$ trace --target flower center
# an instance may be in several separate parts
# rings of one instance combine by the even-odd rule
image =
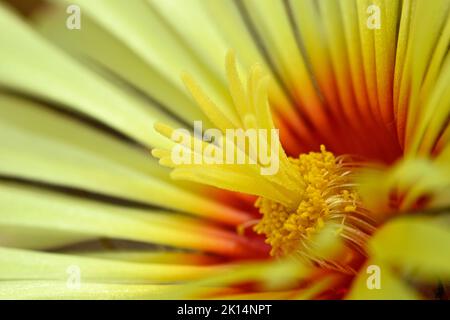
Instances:
[[[325,226],[326,221],[338,219],[341,225],[345,219],[345,215],[357,211],[359,204],[359,197],[351,181],[351,173],[344,163],[338,159],[322,145],[320,152],[312,152],[300,155],[297,159],[289,158],[293,168],[299,172],[305,184],[304,192],[298,205],[292,208],[260,196],[255,203],[263,217],[254,228],[258,234],[265,234],[267,243],[272,246],[271,255],[276,256],[284,256],[302,250],[308,240]]]

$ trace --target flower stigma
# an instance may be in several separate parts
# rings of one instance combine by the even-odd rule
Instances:
[[[307,252],[309,242],[324,228],[326,223],[335,220],[340,227],[335,234],[341,234],[356,245],[362,246],[364,233],[357,229],[355,225],[363,226],[367,225],[364,221],[364,210],[355,185],[352,181],[353,172],[342,158],[335,157],[333,153],[326,150],[325,146],[321,145],[320,152],[311,152],[307,154],[302,154],[297,158],[289,158],[292,168],[300,173],[304,186],[299,204],[294,207],[289,207],[267,198],[259,197],[254,204],[263,216],[254,227],[256,233],[265,235],[266,241],[271,247],[271,255],[278,257],[293,255],[301,255]],[[346,223],[352,221],[357,223],[354,225]]]

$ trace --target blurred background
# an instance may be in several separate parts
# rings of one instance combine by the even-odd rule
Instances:
[[[41,0],[0,0],[1,2],[5,2],[8,3],[17,9],[17,11],[21,13],[24,16],[29,17],[37,10],[41,7],[42,7],[44,2]]]

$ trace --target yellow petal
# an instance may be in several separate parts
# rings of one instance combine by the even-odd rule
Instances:
[[[35,29],[48,39],[76,57],[84,57],[79,61],[102,73],[112,81],[118,81],[118,85],[123,85],[122,89],[128,93],[134,89],[138,94],[143,93],[154,102],[153,107],[160,107],[172,115],[190,123],[202,119],[206,125],[208,121],[185,92],[173,84],[156,69],[147,64],[143,59],[106,29],[96,23],[87,15],[82,16],[82,28],[76,32],[67,28],[59,27],[65,24],[67,19],[66,6],[60,6],[56,5],[46,10],[41,10],[32,18]]]
[[[206,277],[218,272],[222,272],[225,270],[223,266],[185,266],[165,264],[146,264],[90,258],[71,255],[48,253],[14,249],[0,248],[0,280],[53,280],[68,281],[71,271],[80,276],[81,281],[93,282],[128,283],[159,283],[190,280]]]
[[[198,75],[202,87],[206,87],[213,97],[214,101],[218,101],[218,105],[225,106],[232,100],[227,96],[223,81],[206,66],[196,55],[190,47],[188,42],[182,38],[171,29],[147,0],[136,0],[132,2],[124,2],[120,0],[104,0],[94,1],[78,0],[74,1],[54,0],[59,3],[78,4],[82,10],[101,26],[106,29],[140,57],[176,87],[182,90],[182,84],[179,78],[180,72],[185,71]]]
[[[70,235],[83,235],[90,238],[107,237],[174,246],[176,247],[203,250],[220,254],[241,255],[245,253],[245,241],[232,233],[207,224],[201,221],[178,214],[153,210],[134,209],[62,195],[57,193],[36,189],[14,184],[0,184],[0,199],[2,206],[0,213],[0,227],[12,229],[17,228],[27,228],[47,231],[51,240],[53,229],[57,234],[66,232]],[[9,240],[10,245],[15,246],[14,240]],[[32,249],[37,244],[31,243]]]
[[[372,260],[363,266],[360,272],[354,281],[350,292],[346,298],[352,300],[414,300],[421,299],[419,295],[401,279],[391,271],[389,265],[382,264],[376,260]],[[367,267],[373,265],[375,265],[379,267],[381,271],[380,276],[380,289],[370,287],[369,290],[368,279],[372,274],[366,273]]]
[[[4,33],[0,34],[0,41],[7,50],[0,50],[0,60],[8,61],[0,70],[0,83],[4,86],[49,100],[58,102],[58,106],[63,106],[82,113],[94,118],[148,146],[163,146],[167,143],[154,133],[152,126],[155,121],[163,120],[173,124],[178,123],[155,108],[152,108],[141,100],[117,89],[112,83],[107,82],[104,78],[90,70],[60,50],[48,43],[17,17],[0,5],[0,29],[12,31],[8,34]],[[29,59],[28,54],[33,51],[33,59]]]
[[[70,253],[83,256],[105,259],[125,261],[130,262],[147,263],[170,264],[195,265],[210,264],[217,263],[221,258],[206,254],[178,252],[162,251],[132,250],[111,250],[109,251],[75,251]]]
[[[410,217],[396,220],[381,228],[369,242],[369,248],[370,254],[388,264],[406,272],[410,272],[414,278],[419,277],[428,280],[435,280],[439,279],[446,280],[450,280],[450,252],[448,249],[450,246],[450,225],[433,221],[432,217],[427,218],[423,217],[417,218]]]
[[[246,219],[246,215],[194,193],[200,190],[192,186],[189,191],[173,183],[168,177],[166,171],[141,150],[119,142],[112,138],[84,126],[77,122],[43,108],[38,105],[0,95],[2,106],[0,110],[0,145],[3,151],[0,155],[0,171],[3,175],[68,187],[159,206],[212,217],[221,216],[226,221],[238,224]]]

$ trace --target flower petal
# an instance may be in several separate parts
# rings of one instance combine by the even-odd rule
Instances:
[[[62,195],[55,193],[13,184],[0,184],[0,199],[2,206],[0,213],[0,227],[42,229],[52,234],[51,230],[55,230],[57,234],[63,232],[78,235],[85,235],[89,238],[107,237],[167,245],[183,248],[195,249],[233,256],[251,254],[251,247],[247,246],[245,239],[229,231],[225,231],[201,221],[178,214],[153,210],[143,210],[126,208]],[[15,246],[13,240],[11,245]],[[32,247],[36,246],[32,243]]]
[[[177,281],[183,281],[197,279],[204,277],[210,276],[216,273],[225,271],[225,266],[187,266],[164,264],[146,264],[90,258],[71,255],[58,254],[5,248],[0,248],[0,280],[55,280],[66,281],[70,275],[69,271],[73,269],[79,271],[81,281],[93,282],[120,283],[137,283],[141,284],[150,283],[171,283]]]
[[[450,225],[439,222],[430,217],[411,217],[396,220],[381,228],[369,242],[369,250],[372,256],[400,269],[412,273],[416,279],[419,278],[430,280],[435,280],[439,278],[443,280],[450,280],[450,245]]]
[[[84,190],[120,198],[197,214],[233,224],[238,224],[246,220],[247,215],[195,193],[200,190],[192,186],[189,191],[170,181],[165,170],[157,166],[157,163],[137,149],[114,140],[65,117],[57,115],[36,105],[20,100],[0,96],[2,103],[0,123],[0,144],[3,150],[0,156],[0,173],[7,176],[37,181]]]
[[[157,120],[164,120],[175,125],[176,121],[162,113],[156,108],[152,108],[141,100],[118,90],[114,85],[106,81],[99,75],[85,67],[63,52],[54,47],[36,34],[32,29],[6,9],[4,5],[0,5],[0,29],[12,31],[0,34],[0,41],[6,50],[0,50],[0,60],[7,61],[0,70],[0,83],[8,88],[51,100],[96,119],[129,136],[147,146],[161,146],[168,145],[153,131],[152,124]],[[29,59],[28,54],[33,51],[33,59]]]

